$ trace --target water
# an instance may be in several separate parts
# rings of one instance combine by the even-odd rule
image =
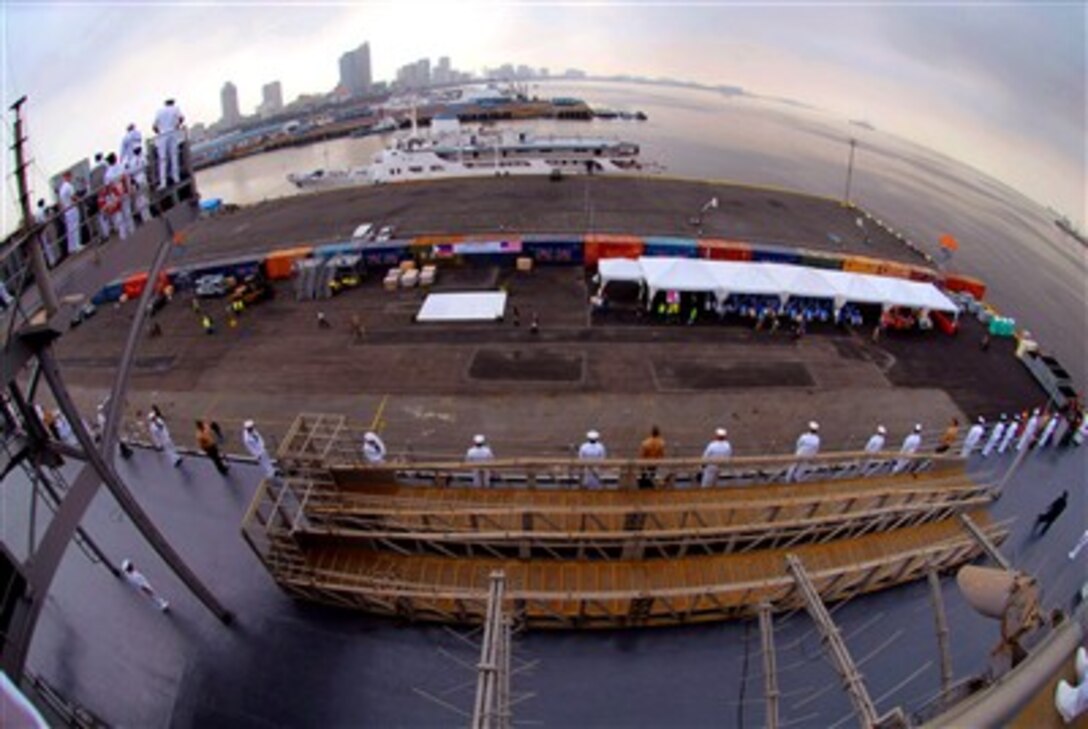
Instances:
[[[833,197],[843,196],[850,137],[858,140],[851,198],[935,255],[939,235],[950,232],[961,244],[948,268],[984,279],[989,286],[987,300],[1031,330],[1045,348],[1055,353],[1083,388],[1088,370],[1085,334],[1088,329],[1088,249],[1057,229],[1048,211],[1005,185],[951,159],[891,135],[857,126],[827,113],[783,103],[700,90],[639,85],[564,82],[538,85],[533,93],[578,96],[597,106],[647,112],[649,121],[527,122],[522,124],[540,133],[614,136],[640,143],[644,160],[663,165],[667,174],[777,186]],[[298,193],[284,178],[289,172],[362,165],[388,140],[389,136],[339,140],[252,157],[199,173],[201,193],[241,205]]]

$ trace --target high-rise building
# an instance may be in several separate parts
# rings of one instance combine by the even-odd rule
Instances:
[[[237,89],[234,84],[228,81],[223,86],[221,92],[222,123],[228,126],[236,124],[241,120],[241,116],[239,106]]]
[[[438,62],[433,71],[432,78],[433,83],[438,84],[447,84],[454,80],[449,57],[444,56],[439,58]]]
[[[283,107],[282,87],[280,81],[275,81],[264,85],[262,88],[262,102],[258,108],[258,114],[262,117],[272,116],[280,112]]]
[[[365,43],[353,51],[348,51],[341,56],[339,61],[340,77],[340,86],[349,95],[359,95],[367,93],[370,89],[372,83],[370,53],[369,44]]]

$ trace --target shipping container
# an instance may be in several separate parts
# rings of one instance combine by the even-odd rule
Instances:
[[[651,256],[685,258],[699,258],[699,248],[696,240],[692,239],[673,237],[646,237],[644,241],[644,256]]]
[[[400,261],[412,258],[411,252],[406,244],[400,243],[395,245],[371,246],[364,248],[361,252],[364,264],[368,268],[381,268],[399,265]]]
[[[583,238],[579,236],[547,235],[532,235],[523,237],[523,246],[525,253],[531,257],[536,264],[581,264],[584,259],[584,251]]]
[[[331,243],[318,246],[313,249],[313,256],[322,259],[328,259],[338,255],[351,255],[360,254],[366,244],[359,241],[344,241],[346,242]]]
[[[843,260],[843,270],[847,272],[871,274],[876,275],[880,272],[882,261],[864,256],[845,256]]]
[[[590,234],[585,236],[585,245],[584,262],[587,267],[595,267],[601,258],[621,258],[636,259],[644,254],[644,241],[642,237],[627,235]]]
[[[768,244],[756,244],[752,246],[752,261],[759,262],[769,262],[798,265],[802,263],[802,256],[798,250],[785,247]]]
[[[698,246],[703,257],[711,260],[752,261],[752,248],[747,242],[718,239],[698,239]]]
[[[138,298],[143,292],[148,280],[148,272],[141,272],[130,276],[125,279],[122,285],[122,295],[127,299],[132,300]],[[169,275],[164,271],[159,274],[156,292],[161,292],[171,283]]]
[[[943,281],[944,286],[950,291],[957,292],[967,292],[972,294],[976,299],[980,301],[984,300],[986,289],[986,284],[979,279],[972,277],[959,274],[946,274]]]
[[[831,254],[825,254],[812,251],[803,250],[801,253],[801,264],[808,267],[829,270],[842,270],[843,264],[843,257]]]
[[[300,259],[309,257],[314,251],[313,246],[304,246],[269,252],[264,261],[265,273],[270,280],[281,280],[290,278],[293,274],[294,262]]]

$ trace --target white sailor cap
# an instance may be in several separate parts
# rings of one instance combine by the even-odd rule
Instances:
[[[727,430],[724,428],[718,427],[715,432],[715,436],[718,438],[725,438],[727,435]]]
[[[920,424],[915,424],[914,428],[914,432],[919,434],[922,430],[922,425]]]
[[[589,430],[586,435],[587,439],[591,441],[595,441],[599,440],[600,436],[599,432],[595,430]]]
[[[876,432],[881,435],[885,435],[887,431],[886,432],[886,428],[882,425],[878,425]]]
[[[123,570],[128,571],[132,568],[132,563],[128,558],[122,561],[121,566]]]
[[[485,444],[486,440],[485,436],[482,434],[475,435],[473,440],[474,444],[478,446]]]
[[[252,420],[247,420],[243,423],[243,427],[248,430],[254,428],[256,423]]]
[[[819,430],[819,426],[818,422],[814,421],[810,421],[808,425],[809,430],[812,431],[817,431]]]
[[[977,420],[978,424],[985,424],[985,420],[984,417],[980,416],[979,416]]]
[[[369,441],[377,440],[377,434],[371,431],[367,431],[363,436],[364,440]]]

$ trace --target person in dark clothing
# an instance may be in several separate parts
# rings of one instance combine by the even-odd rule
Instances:
[[[1033,526],[1031,533],[1034,535],[1036,531],[1042,526],[1038,536],[1043,536],[1066,509],[1067,503],[1068,492],[1063,490],[1062,494],[1049,505],[1046,510],[1038,515]]]
[[[211,428],[202,421],[196,420],[196,436],[197,444],[213,463],[218,472],[223,475],[227,474],[229,470],[220,453],[215,435]]]

